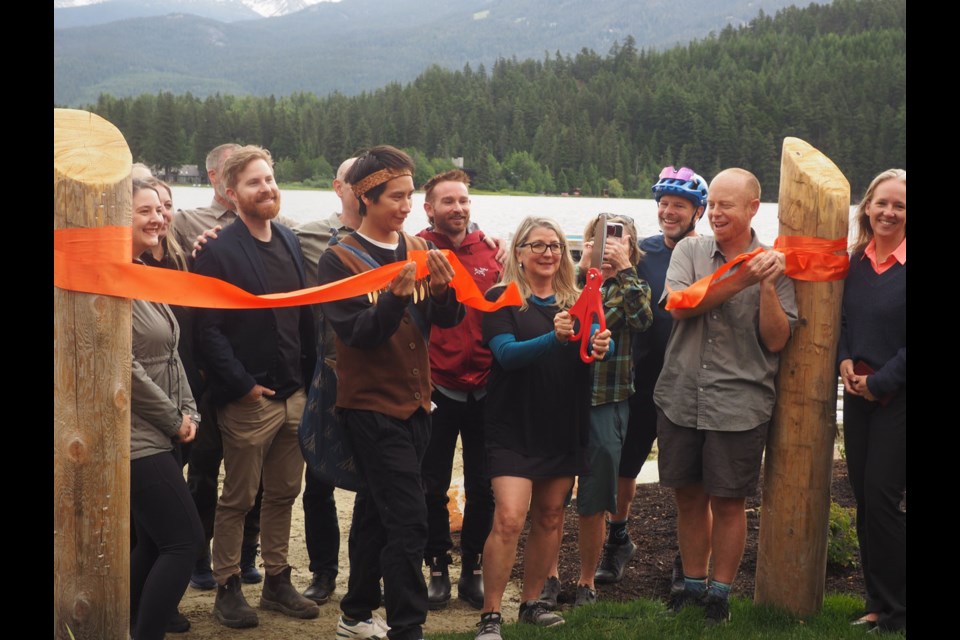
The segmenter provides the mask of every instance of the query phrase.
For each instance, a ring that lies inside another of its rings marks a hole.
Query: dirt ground
[[[628,528],[631,537],[640,549],[630,564],[622,583],[614,585],[598,585],[598,598],[607,600],[624,601],[641,597],[666,600],[669,592],[673,561],[678,550],[676,539],[676,509],[671,490],[662,488],[657,482],[638,485]],[[572,603],[575,597],[576,583],[579,576],[579,563],[575,507],[567,508],[559,569],[563,588],[559,601]],[[742,563],[733,590],[735,595],[752,597],[754,593],[758,537],[760,521],[759,512],[760,496],[747,502],[747,543]],[[826,593],[849,593],[862,596],[864,587],[862,575],[858,567],[845,569],[828,566],[825,587]],[[833,500],[845,507],[855,506],[853,495],[848,482],[845,461],[835,460],[831,488]],[[515,567],[513,578],[519,577],[519,567]]]
[[[672,493],[655,483],[639,484],[629,527],[631,537],[640,547],[621,584],[599,586],[598,594],[601,599],[622,601],[640,597],[666,599],[668,592],[673,558],[677,552],[675,531],[676,513]],[[180,611],[190,619],[193,628],[186,634],[169,634],[167,638],[233,640],[271,640],[288,637],[319,639],[335,637],[340,599],[345,592],[348,575],[347,538],[354,494],[338,490],[336,496],[341,525],[341,570],[334,595],[321,609],[320,618],[313,620],[296,620],[279,614],[258,609],[260,627],[246,630],[232,630],[221,626],[212,615],[215,591],[199,591],[189,587],[181,603]],[[574,505],[567,509],[560,563],[560,575],[563,586],[560,602],[572,603],[579,573],[579,559],[576,543],[577,519]],[[748,541],[740,573],[734,587],[734,593],[749,597],[753,595],[759,525],[758,499],[748,501]],[[429,614],[424,633],[472,630],[478,619],[478,612],[454,597],[446,610]],[[289,557],[294,585],[301,589],[308,585],[310,578],[304,535],[302,507],[299,498],[294,508]],[[839,592],[863,595],[863,580],[858,568],[841,570],[828,566],[825,592]],[[515,620],[519,604],[523,539],[520,556],[504,598],[503,611],[506,620]],[[845,464],[838,460],[834,466],[832,492],[835,501],[844,506],[853,506],[853,497],[847,479]],[[258,607],[260,585],[244,585],[245,595],[252,606]],[[458,538],[455,533],[454,565],[449,568],[454,585],[459,574]]]

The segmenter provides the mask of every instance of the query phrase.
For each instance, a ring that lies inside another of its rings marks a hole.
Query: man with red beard
[[[303,463],[296,431],[306,403],[305,384],[310,381],[315,359],[313,317],[307,307],[239,310],[198,309],[198,337],[221,430],[226,473],[215,520],[213,546],[213,575],[218,585],[214,614],[221,623],[234,629],[258,625],[257,613],[247,604],[240,587],[240,560],[244,517],[253,505],[262,474],[261,547],[266,576],[259,607],[299,618],[317,618],[320,608],[292,587],[287,559],[292,507],[302,485]],[[238,219],[220,232],[196,258],[194,272],[219,278],[257,295],[295,290],[305,287],[302,256],[296,236],[286,227],[272,220],[279,214],[281,197],[274,179],[271,155],[261,147],[247,146],[236,150],[224,163],[222,177],[228,197],[235,203]]]

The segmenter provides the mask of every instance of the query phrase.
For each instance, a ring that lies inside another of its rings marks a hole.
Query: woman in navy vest
[[[843,301],[843,319],[838,357],[840,372],[845,389],[843,431],[849,477],[857,503],[857,529],[866,588],[865,613],[853,623],[893,631],[906,628],[906,171],[892,168],[874,178],[856,212],[859,234],[852,252]]]

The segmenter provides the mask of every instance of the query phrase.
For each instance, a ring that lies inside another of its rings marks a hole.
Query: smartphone
[[[612,237],[623,238],[623,230],[624,228],[622,223],[608,222],[606,225],[606,234],[608,237]]]

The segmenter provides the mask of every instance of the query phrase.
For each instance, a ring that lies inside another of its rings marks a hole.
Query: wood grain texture
[[[54,638],[127,639],[129,632],[129,476],[131,313],[130,300],[64,291],[54,287]],[[112,124],[93,114],[75,110],[54,109],[54,229],[130,224],[131,202],[131,154],[121,134]],[[121,257],[130,260],[129,246]]]
[[[758,550],[755,601],[782,607],[801,617],[817,612],[823,603],[832,464],[836,426],[837,372],[836,359],[843,281],[814,283],[795,281],[799,320],[788,345],[781,354],[776,403],[766,450]],[[779,200],[780,234],[832,239],[848,237],[850,185],[838,168],[826,156],[802,140],[787,137],[783,143]]]

